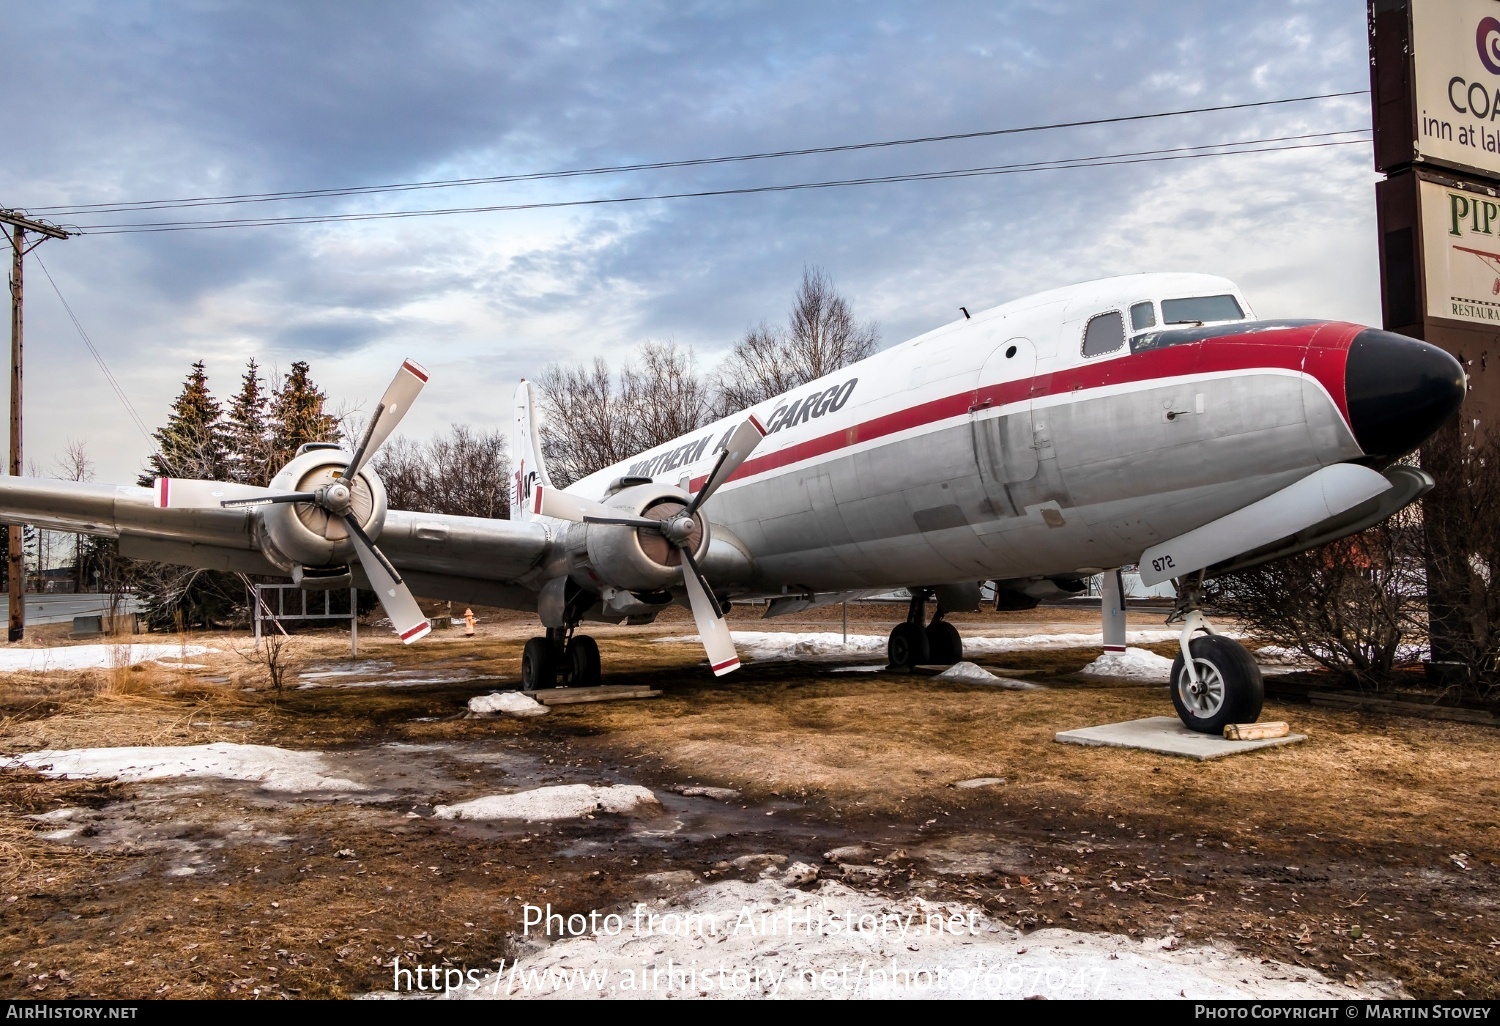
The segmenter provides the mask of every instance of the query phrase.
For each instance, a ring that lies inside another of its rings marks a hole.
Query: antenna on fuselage
[[[961,306],[960,309],[964,316],[966,320],[971,318],[969,312],[965,306]]]

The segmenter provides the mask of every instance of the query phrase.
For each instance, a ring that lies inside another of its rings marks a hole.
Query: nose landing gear
[[[1181,622],[1183,626],[1179,641],[1180,651],[1173,663],[1171,673],[1171,694],[1174,707],[1180,719],[1191,731],[1220,735],[1227,724],[1254,722],[1260,716],[1264,699],[1264,685],[1260,670],[1251,654],[1239,643],[1218,633],[1206,619],[1200,609],[1202,578],[1200,573],[1195,579],[1180,579],[1173,581],[1178,593],[1177,605],[1167,622]]]

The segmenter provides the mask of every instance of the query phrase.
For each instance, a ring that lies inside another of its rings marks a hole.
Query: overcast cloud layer
[[[431,180],[680,159],[982,130],[1367,88],[1363,3],[1174,3],[562,3],[0,2],[7,54],[0,70],[11,147],[0,167],[0,205],[24,208]],[[191,360],[206,359],[215,390],[227,397],[248,357],[282,369],[304,357],[333,399],[369,407],[407,354],[429,366],[433,380],[404,429],[421,436],[456,420],[508,429],[514,383],[556,359],[623,358],[642,340],[675,338],[709,366],[754,322],[781,319],[805,264],[820,264],[889,344],[1025,293],[1099,276],[1149,270],[1203,270],[1237,279],[1260,314],[1380,320],[1369,144],[1260,155],[782,193],[330,225],[78,237],[37,251],[149,427],[159,426]],[[937,170],[1369,127],[1367,97],[923,146],[566,180],[188,211],[194,217],[422,209],[704,190]],[[131,481],[148,451],[32,260],[27,275],[27,454],[45,472],[70,438],[85,440],[104,480]],[[182,219],[176,212],[60,217],[78,224]]]

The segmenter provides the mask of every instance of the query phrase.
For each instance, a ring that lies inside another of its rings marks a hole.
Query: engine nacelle
[[[332,567],[348,563],[355,556],[345,522],[312,503],[279,503],[260,507],[258,521],[260,549],[273,563],[289,571],[296,567]],[[300,453],[269,482],[272,489],[309,493],[340,479],[353,454],[334,448],[317,448]],[[351,483],[352,513],[373,542],[380,536],[387,510],[387,495],[382,481],[366,464]]]
[[[659,533],[622,526],[586,524],[582,526],[585,550],[591,570],[605,583],[633,592],[653,593],[681,584],[682,552]],[[690,497],[680,489],[658,484],[644,484],[622,489],[604,500],[607,505],[619,509],[622,515],[664,520],[676,515],[686,507]],[[694,516],[694,529],[688,540],[695,560],[701,561],[707,553],[710,540],[709,526],[700,509]]]

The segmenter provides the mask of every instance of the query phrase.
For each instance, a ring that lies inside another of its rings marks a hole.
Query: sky
[[[874,320],[889,346],[961,316],[1047,288],[1114,274],[1173,269],[1223,274],[1241,285],[1258,315],[1380,320],[1368,96],[846,152],[519,182],[132,213],[51,213],[95,204],[370,186],[666,162],[1045,125],[1368,89],[1365,5],[1359,2],[882,2],[285,2],[0,0],[0,94],[9,97],[0,204],[73,226],[567,202],[885,176],[1338,132],[1353,144],[1230,156],[806,190],[336,223],[86,235],[42,244],[26,261],[26,457],[46,476],[70,442],[85,444],[101,481],[133,482],[151,448],[68,318],[59,291],[149,431],[160,426],[193,361],[205,360],[213,390],[227,400],[249,358],[280,372],[304,358],[336,409],[370,410],[405,356],[419,360],[433,377],[401,431],[420,438],[459,422],[508,431],[515,385],[555,361],[624,360],[645,340],[675,340],[709,370],[753,324],[782,321],[805,266],[823,267],[861,320]]]

